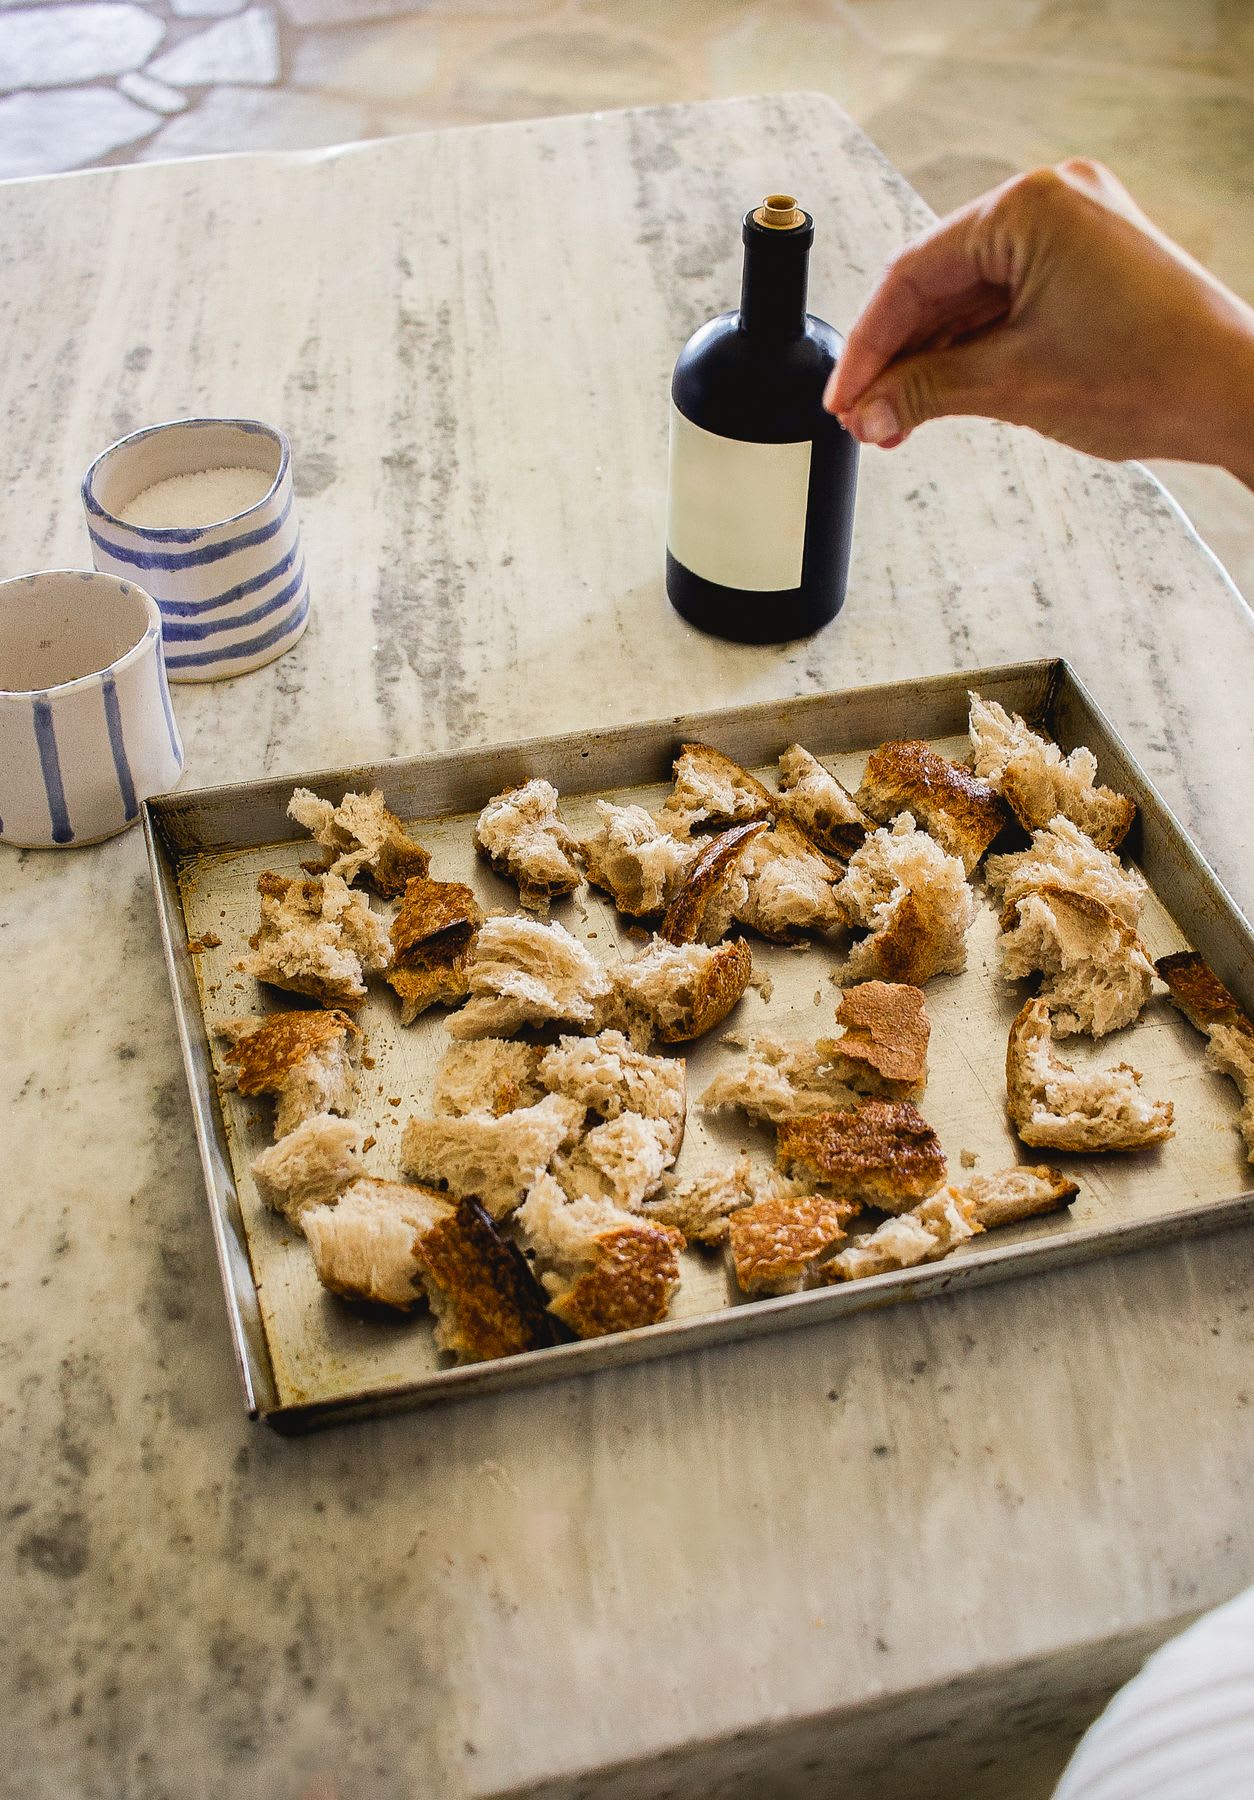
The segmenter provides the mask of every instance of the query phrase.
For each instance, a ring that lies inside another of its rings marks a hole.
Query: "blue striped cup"
[[[136,821],[141,800],[176,785],[185,760],[162,662],[160,613],[151,597],[135,584],[107,574],[64,570],[30,574],[0,582],[0,841],[24,848],[61,848],[101,841]]]
[[[162,611],[167,672],[174,681],[209,681],[245,673],[276,659],[297,642],[308,620],[309,591],[293,500],[290,447],[285,434],[256,420],[204,418],[170,422],[135,432],[109,447],[92,464],[83,480],[82,494],[96,569],[143,583]],[[209,518],[218,496],[232,487],[249,492],[249,502],[225,517]],[[159,522],[128,522],[127,513],[152,518],[155,509]]]

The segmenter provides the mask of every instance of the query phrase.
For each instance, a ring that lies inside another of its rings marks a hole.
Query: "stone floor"
[[[1082,150],[1110,161],[1157,220],[1245,296],[1254,300],[1254,5],[1251,0],[860,0],[324,0],[74,0],[0,0],[0,178],[220,151],[305,147],[436,126],[799,87],[830,91],[940,211],[1022,167]],[[1159,472],[1248,595],[1254,598],[1254,496],[1221,472],[1167,464]]]

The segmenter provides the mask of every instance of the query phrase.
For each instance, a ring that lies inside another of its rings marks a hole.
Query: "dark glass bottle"
[[[691,337],[676,362],[672,386],[666,587],[672,604],[689,623],[716,636],[748,642],[779,642],[810,635],[831,620],[844,602],[857,475],[857,443],[821,405],[822,392],[844,341],[832,327],[806,311],[809,254],[814,236],[813,220],[789,196],[773,195],[743,218],[744,263],[740,309],[711,320]]]

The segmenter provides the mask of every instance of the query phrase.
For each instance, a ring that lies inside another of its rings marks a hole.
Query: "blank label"
[[[801,585],[812,442],[758,443],[722,437],[694,424],[671,403],[668,547],[675,559],[693,574],[726,587],[755,591],[788,590]]]

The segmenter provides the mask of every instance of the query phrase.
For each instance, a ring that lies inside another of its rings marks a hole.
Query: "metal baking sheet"
[[[293,873],[312,845],[285,816],[292,787],[303,783],[336,802],[346,790],[377,786],[432,852],[433,875],[470,882],[487,908],[516,908],[517,893],[476,858],[470,837],[476,813],[491,794],[537,774],[553,780],[574,829],[590,824],[595,796],[659,803],[681,741],[705,740],[763,774],[786,745],[799,740],[855,788],[868,750],[889,737],[924,737],[954,755],[964,751],[968,690],[973,687],[1044,728],[1066,748],[1086,742],[1098,756],[1101,778],[1136,799],[1140,815],[1125,850],[1151,883],[1143,934],[1154,957],[1192,943],[1254,1013],[1254,933],[1064,662],[1042,661],[838,692],[612,730],[164,796],[144,805],[144,827],[230,1322],[249,1410],[283,1431],[550,1379],[786,1327],[821,1324],[859,1310],[1214,1229],[1254,1214],[1249,1168],[1236,1129],[1237,1091],[1203,1065],[1202,1040],[1164,999],[1153,999],[1137,1025],[1098,1044],[1069,1039],[1063,1052],[1079,1064],[1130,1059],[1144,1074],[1146,1092],[1175,1100],[1177,1136],[1164,1146],[1128,1155],[1050,1157],[1068,1168],[1082,1189],[1071,1211],[981,1236],[940,1263],[798,1295],[750,1301],[739,1295],[720,1254],[690,1249],[669,1320],[654,1327],[457,1369],[435,1351],[427,1314],[375,1316],[323,1292],[301,1235],[259,1203],[248,1165],[270,1138],[271,1106],[217,1091],[212,1026],[219,1018],[285,1004],[234,969],[259,916],[255,878],[266,867]],[[1004,1052],[1009,1025],[1024,995],[995,978],[995,911],[981,884],[966,973],[929,983],[930,1077],[922,1108],[940,1136],[957,1180],[967,1151],[982,1172],[1043,1156],[1020,1146],[1004,1115]],[[754,988],[721,1028],[687,1050],[690,1112],[680,1175],[747,1150],[764,1163],[772,1158],[772,1133],[733,1114],[707,1119],[693,1103],[717,1068],[737,1054],[721,1042],[724,1031],[762,1027],[812,1038],[832,1028],[838,953],[823,945],[793,949],[752,941],[756,967],[774,983],[769,1002]],[[356,1112],[377,1141],[366,1157],[373,1174],[395,1174],[400,1131],[409,1114],[428,1112],[436,1065],[449,1041],[439,1009],[402,1029],[390,989],[377,984],[359,1015],[372,1067],[363,1067]],[[606,961],[639,947],[606,898],[587,887],[552,912]],[[190,952],[206,935],[221,945]]]

